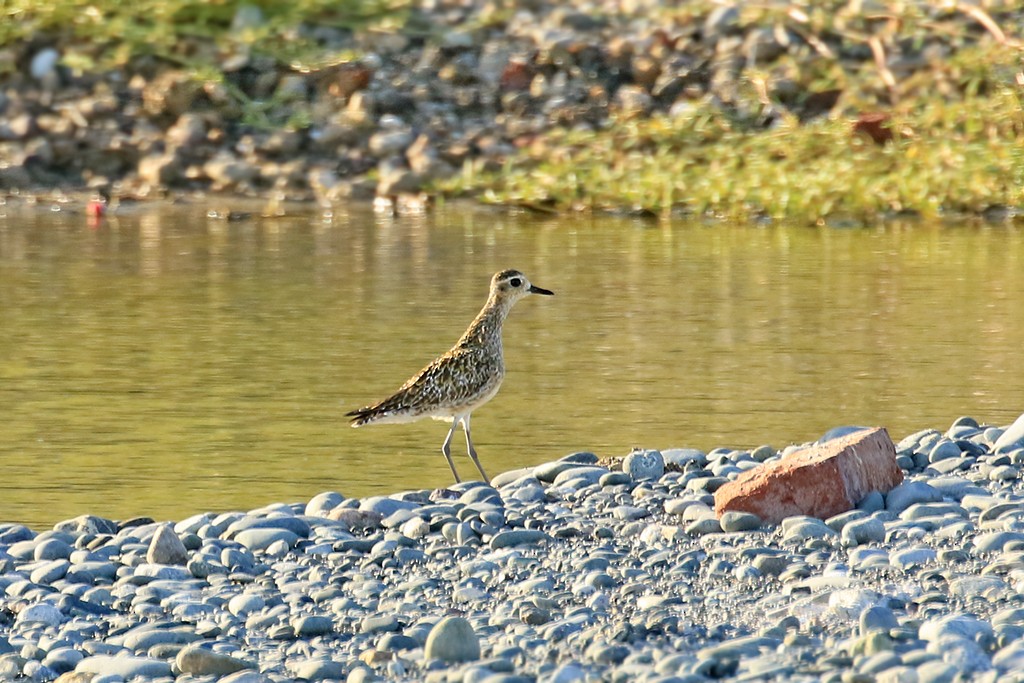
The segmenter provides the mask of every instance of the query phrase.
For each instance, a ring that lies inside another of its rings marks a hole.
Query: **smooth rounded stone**
[[[849,551],[849,560],[851,568],[861,571],[889,566],[889,552],[881,548],[868,548],[858,547]]]
[[[19,611],[16,619],[16,623],[21,624],[31,624],[35,623],[53,627],[58,626],[66,620],[65,616],[58,607],[46,602],[40,602],[27,605]]]
[[[314,615],[307,615],[295,618],[291,622],[296,637],[303,638],[320,636],[329,634],[335,631],[334,623],[332,619],[326,616]]]
[[[492,502],[501,505],[502,499],[500,494],[497,489],[489,485],[483,484],[472,487],[463,493],[458,500],[458,503],[467,506],[472,506],[481,503],[485,503]]]
[[[601,477],[598,483],[602,487],[625,485],[630,484],[633,480],[631,476],[623,472],[619,472],[611,471]]]
[[[267,527],[268,528],[251,528],[238,532],[233,539],[251,551],[261,551],[266,550],[275,543],[284,542],[290,548],[294,547],[300,538],[296,533],[287,529]]]
[[[622,471],[636,481],[661,479],[665,471],[665,461],[661,452],[657,450],[634,450],[623,458]]]
[[[719,520],[722,531],[729,533],[752,531],[760,529],[763,524],[758,516],[751,513],[739,511],[726,511],[721,516]]]
[[[833,516],[825,520],[826,525],[838,533],[848,524],[853,521],[867,517],[867,513],[858,509],[854,509]]]
[[[927,650],[941,655],[943,662],[952,666],[960,675],[968,677],[991,669],[991,660],[976,641],[964,638],[952,636],[939,639],[928,644]]]
[[[899,625],[898,619],[890,608],[880,605],[873,605],[867,607],[860,612],[859,619],[859,628],[861,636],[873,631],[880,631],[888,633],[889,631],[898,627]]]
[[[415,510],[421,507],[420,503],[412,501],[383,496],[372,496],[361,500],[358,509],[360,511],[380,514],[384,519],[399,510]]]
[[[857,510],[871,514],[885,509],[885,499],[881,492],[877,491],[871,491],[862,498],[857,504]]]
[[[522,485],[519,481],[524,483],[531,480],[538,481],[533,475],[535,467],[525,467],[499,473],[491,478],[491,485],[499,490],[514,485]]]
[[[370,615],[363,618],[360,625],[360,632],[365,633],[396,632],[401,628],[401,624],[396,616],[392,614],[384,614],[382,615]]]
[[[992,615],[989,621],[995,627],[999,627],[1007,625],[1024,625],[1024,607],[1009,607],[1001,610]]]
[[[895,667],[902,665],[902,659],[896,653],[889,651],[883,651],[866,657],[858,663],[857,671],[863,674],[877,674]],[[874,683],[876,679],[873,678],[871,683]]]
[[[940,660],[932,660],[922,663],[916,667],[916,681],[919,683],[955,683],[961,680],[959,673],[954,666]]]
[[[955,442],[943,439],[936,443],[930,450],[928,454],[928,463],[935,463],[950,458],[959,458],[961,455],[961,449]]]
[[[938,490],[943,497],[960,501],[963,506],[968,508],[971,507],[964,502],[965,497],[972,495],[979,495],[987,497],[991,497],[988,491],[966,478],[959,476],[948,475],[950,476],[935,477],[929,480],[929,485]]]
[[[941,517],[949,515],[953,515],[961,517],[967,517],[969,513],[957,503],[949,502],[936,502],[934,503],[916,503],[906,508],[899,516],[901,520],[916,521],[936,517]]]
[[[168,622],[157,622],[155,623],[145,623],[130,630],[122,635],[121,644],[127,649],[138,652],[145,652],[158,645],[170,644],[177,645],[186,645],[195,641],[200,638],[190,626],[174,627],[167,627]]]
[[[699,516],[705,516],[713,514],[709,507],[696,498],[672,498],[664,502],[663,507],[666,514],[673,515],[684,515],[688,509],[695,507],[699,508],[704,514]]]
[[[993,629],[990,623],[967,614],[959,613],[955,613],[925,620],[918,629],[918,635],[923,641],[936,642],[952,637],[974,640],[981,638],[991,638],[993,634]]]
[[[1024,501],[1003,502],[999,502],[998,499],[989,498],[986,505],[980,509],[978,517],[979,522],[985,522],[998,519],[1008,513],[1017,513],[1024,514]]]
[[[1015,639],[1014,641],[996,651],[992,657],[991,664],[1002,673],[1006,673],[1013,672],[1019,675],[1024,671],[1024,639]]]
[[[479,640],[470,622],[463,617],[449,616],[441,620],[431,629],[425,645],[424,656],[428,659],[439,659],[446,662],[462,662],[479,660],[481,652]]]
[[[62,559],[48,561],[32,570],[30,575],[30,579],[33,583],[40,584],[50,584],[65,577],[71,565],[69,561]]]
[[[909,481],[895,487],[886,494],[886,510],[898,515],[911,506],[917,503],[942,502],[942,492],[923,481]]]
[[[254,593],[241,593],[232,597],[227,604],[227,610],[235,616],[244,617],[253,612],[259,611],[265,607],[266,603],[265,599],[261,596]]]
[[[393,632],[385,633],[377,642],[377,649],[382,651],[397,652],[416,649],[421,647],[422,643],[408,635]]]
[[[234,673],[222,676],[218,679],[218,683],[275,683],[276,679],[270,677],[257,671],[249,669],[244,669]],[[97,680],[90,683],[99,683]],[[113,681],[109,683],[120,683]]]
[[[854,587],[834,590],[828,595],[828,608],[830,612],[844,619],[851,620],[859,617],[863,611],[879,603],[880,597],[876,591],[863,589]]]
[[[222,676],[244,669],[253,669],[255,665],[229,655],[216,652],[200,645],[191,645],[180,650],[175,659],[175,667],[183,673],[199,676],[211,675]]]
[[[642,507],[626,505],[619,505],[611,509],[612,516],[616,519],[628,521],[633,521],[650,516],[650,511]]]
[[[686,486],[687,490],[699,494],[704,493],[713,494],[722,486],[728,483],[729,479],[725,477],[713,476],[698,476],[688,480]]]
[[[421,539],[427,536],[431,533],[431,527],[428,521],[419,516],[415,516],[401,525],[400,530],[403,535],[409,538],[416,539]]]
[[[561,471],[554,479],[553,486],[560,486],[569,482],[577,481],[581,482],[585,485],[598,484],[601,477],[609,472],[607,468],[595,466],[586,466],[576,465],[568,469]]]
[[[997,453],[1010,450],[1017,447],[1024,445],[1024,412],[1011,425],[1006,428],[998,438],[993,445],[992,451]]]
[[[898,550],[890,553],[889,562],[892,566],[905,570],[917,566],[925,565],[935,561],[937,555],[934,549],[926,547],[914,547]]]
[[[886,536],[885,524],[874,516],[854,521],[844,526],[841,532],[841,540],[844,547],[853,547],[868,543],[883,543]]]
[[[154,564],[177,565],[185,565],[188,560],[188,553],[183,543],[170,524],[163,524],[158,527],[151,540],[146,556],[147,562]]]
[[[683,468],[689,465],[700,467],[706,466],[708,460],[707,455],[701,450],[690,448],[670,448],[661,451],[664,460],[667,465],[671,465],[677,468]]]
[[[993,481],[1007,481],[1019,478],[1020,474],[1019,469],[1013,465],[1001,465],[1003,466],[994,467],[989,473],[988,478]]]
[[[761,574],[767,576],[779,576],[791,566],[793,561],[789,554],[778,552],[771,553],[761,553],[754,556],[751,562],[751,566],[755,568]]]
[[[149,657],[96,655],[85,658],[79,662],[75,669],[76,673],[86,672],[101,675],[116,675],[126,680],[138,677],[145,678],[160,678],[173,676],[171,666],[167,661]]]
[[[901,439],[896,445],[897,452],[916,449],[920,446],[925,445],[930,448],[936,442],[941,438],[941,435],[937,430],[929,428],[916,432]]]
[[[696,520],[687,525],[684,530],[687,535],[692,536],[703,536],[708,534],[721,533],[722,528],[719,520],[713,517],[704,517],[704,518]]]
[[[950,594],[961,598],[984,597],[986,593],[993,593],[998,597],[1010,589],[1009,585],[1002,579],[994,576],[960,576],[948,582],[948,589]]]
[[[781,644],[782,640],[778,638],[764,637],[755,635],[738,637],[716,644],[705,647],[698,651],[697,655],[698,659],[707,660],[707,659],[718,660],[729,658],[738,659],[758,656],[762,650],[771,650],[776,648]]]
[[[974,537],[973,544],[976,551],[980,553],[986,553],[1001,552],[1010,544],[1024,542],[1024,532],[1010,531],[996,531],[992,532],[983,532]]]
[[[565,471],[593,463],[584,463],[573,460],[566,460],[565,459],[541,464],[532,469],[532,475],[541,482],[550,483],[554,482],[558,475]]]
[[[40,50],[33,55],[29,64],[29,72],[32,77],[39,81],[43,81],[53,78],[56,72],[56,68],[60,60],[60,52],[52,47],[48,47]]]
[[[971,457],[959,457],[944,459],[928,465],[928,469],[941,475],[952,475],[958,472],[966,472],[975,464],[976,460]]]
[[[59,674],[72,671],[84,657],[83,653],[71,647],[58,647],[48,651],[42,662],[43,665]]]
[[[342,494],[332,491],[328,491],[315,495],[306,505],[304,511],[305,515],[311,517],[326,517],[329,512],[336,508],[344,502],[345,498]]]
[[[912,470],[918,467],[913,458],[904,454],[896,455],[896,465],[902,470],[907,471]],[[884,497],[883,499],[883,507],[884,505]]]
[[[282,514],[278,513],[268,515],[248,514],[230,524],[225,531],[224,535],[228,538],[235,538],[240,532],[255,529],[284,529],[290,531],[300,538],[308,538],[312,530],[308,521],[290,514]]]
[[[500,531],[491,538],[489,545],[492,550],[496,550],[513,547],[521,545],[531,545],[550,541],[551,537],[545,532],[535,529],[514,529]]]
[[[827,526],[822,520],[808,517],[790,517],[782,521],[783,537],[783,542],[804,542],[812,539],[836,537],[837,533]]]
[[[36,561],[65,559],[69,559],[74,549],[72,545],[60,538],[47,538],[34,544],[32,556]]]
[[[289,661],[288,668],[296,678],[307,681],[342,680],[346,675],[346,668],[342,663],[324,658],[306,659],[308,660]]]
[[[584,683],[589,680],[586,670],[579,664],[575,662],[567,662],[561,664],[544,679],[548,683]]]
[[[171,581],[185,581],[193,578],[191,573],[183,567],[143,563],[138,565],[133,568],[135,577],[143,577],[151,579]]]

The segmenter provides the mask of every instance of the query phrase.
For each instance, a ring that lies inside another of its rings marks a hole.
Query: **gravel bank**
[[[989,74],[971,50],[1009,40],[1001,27],[1021,26],[1020,6],[996,3],[988,12],[956,3],[926,3],[907,8],[905,17],[877,3],[833,2],[826,8],[689,2],[674,11],[650,0],[585,0],[567,4],[481,0],[432,0],[407,6],[390,28],[356,31],[311,23],[289,27],[291,41],[315,46],[317,60],[289,62],[246,40],[273,24],[255,5],[241,4],[231,21],[202,28],[213,33],[204,39],[185,27],[170,56],[131,55],[115,70],[102,68],[118,38],[78,39],[60,28],[0,47],[0,147],[0,192],[88,187],[124,199],[191,191],[329,202],[415,192],[456,175],[497,171],[522,149],[537,145],[547,157],[557,158],[562,150],[546,148],[542,137],[551,130],[597,131],[622,122],[683,111],[708,101],[728,119],[767,130],[786,112],[805,122],[833,112],[852,117],[921,93],[950,102],[1008,81],[1009,74]],[[893,135],[875,118],[861,122],[867,134],[883,142]]]
[[[897,454],[908,480],[886,495],[871,494],[854,510],[827,520],[791,518],[772,528],[745,513],[727,513],[720,521],[711,514],[712,491],[737,473],[779,455],[772,448],[642,451],[606,467],[588,452],[496,477],[491,486],[478,483],[357,500],[325,492],[304,504],[279,504],[246,513],[200,514],[172,525],[141,519],[117,522],[84,515],[40,534],[12,523],[0,527],[0,677],[111,683],[127,679],[193,681],[374,680],[477,681],[677,681],[732,680],[881,681],[1024,680],[1024,492],[1022,484],[1024,421],[1005,431],[963,417],[944,432],[926,429],[900,441]]]

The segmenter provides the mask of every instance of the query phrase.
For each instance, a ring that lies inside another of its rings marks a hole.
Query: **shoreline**
[[[204,680],[227,676],[233,683],[294,680],[559,681],[847,680],[852,676],[873,676],[877,680],[947,680],[959,674],[986,681],[1024,678],[1024,596],[1017,590],[1024,546],[1024,443],[999,441],[1005,430],[964,417],[945,430],[927,428],[902,438],[895,448],[906,481],[884,495],[870,494],[854,510],[823,520],[792,516],[776,527],[744,514],[714,517],[712,492],[740,473],[781,455],[771,448],[643,451],[608,469],[590,452],[499,475],[493,481],[356,499],[325,491],[305,503],[275,504],[247,512],[201,513],[172,524],[141,518],[121,523],[85,515],[38,534],[20,525],[0,525],[0,576],[7,618],[0,621],[0,672],[39,681]]]

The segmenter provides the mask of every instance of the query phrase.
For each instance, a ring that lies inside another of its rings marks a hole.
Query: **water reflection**
[[[455,340],[483,303],[491,273],[515,266],[558,296],[519,305],[508,320],[505,342],[509,374],[498,398],[474,414],[474,438],[486,468],[493,471],[544,461],[581,448],[619,455],[633,446],[750,446],[807,440],[838,424],[885,424],[896,437],[925,426],[944,427],[961,413],[1004,424],[1021,412],[1024,376],[1015,369],[1024,340],[1022,244],[1019,230],[1004,227],[894,226],[850,230],[648,223],[626,219],[518,215],[448,206],[430,215],[383,217],[353,206],[333,214],[233,221],[207,217],[206,208],[162,206],[130,210],[90,230],[83,215],[9,208],[0,222],[0,410],[6,419],[0,443],[8,474],[0,485],[0,518],[41,525],[86,512],[121,518],[143,514],[170,519],[209,509],[246,509],[277,500],[301,500],[328,488],[352,495],[447,484],[449,472],[437,449],[446,427],[433,422],[349,430],[342,412],[383,396]]]

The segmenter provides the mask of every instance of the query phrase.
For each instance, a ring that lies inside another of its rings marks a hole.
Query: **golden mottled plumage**
[[[495,396],[505,375],[501,332],[504,321],[513,305],[529,293],[551,295],[551,291],[534,286],[518,270],[504,270],[492,276],[488,301],[459,340],[448,352],[436,359],[411,378],[391,396],[375,404],[349,412],[353,428],[374,423],[404,423],[428,417],[436,419],[451,420],[452,424],[442,448],[456,481],[460,479],[450,455],[450,442],[455,429],[461,423],[465,431],[468,452],[484,479],[487,480],[472,443],[470,433],[470,416],[472,412]]]

